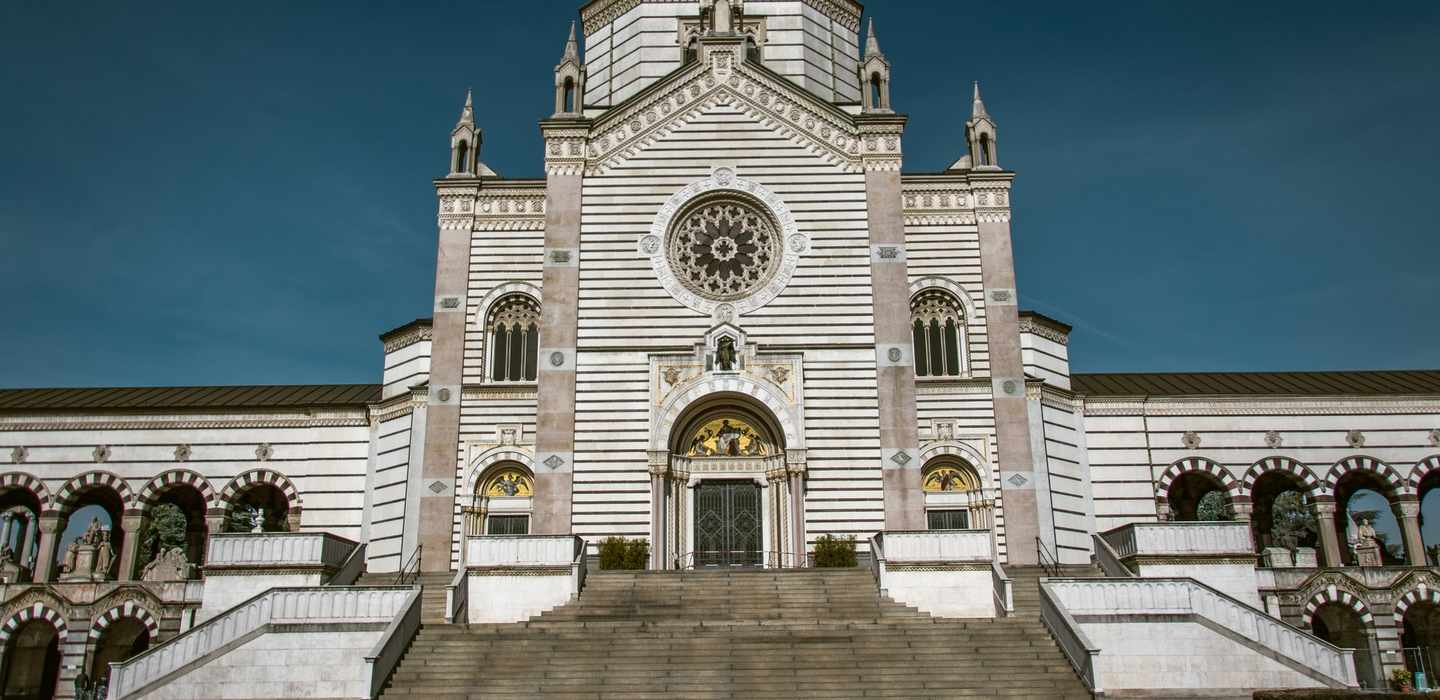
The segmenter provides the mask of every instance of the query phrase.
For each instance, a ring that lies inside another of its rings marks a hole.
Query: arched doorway
[[[1401,644],[1404,651],[1404,662],[1407,669],[1414,673],[1424,673],[1429,687],[1437,686],[1437,674],[1440,674],[1440,607],[1430,600],[1424,600],[1411,605],[1405,610],[1402,621]]]
[[[45,618],[32,618],[20,624],[9,637],[5,645],[3,679],[0,679],[0,696],[7,700],[48,700],[55,696],[60,668],[60,636],[54,626]]]
[[[121,617],[110,623],[101,633],[95,644],[88,678],[95,686],[108,685],[110,663],[124,661],[148,649],[152,641],[149,628],[139,619],[132,617]]]
[[[928,461],[922,469],[922,485],[925,501],[927,528],[932,530],[949,529],[990,529],[992,520],[993,498],[984,486],[980,470],[959,456],[946,454],[938,456]]]
[[[805,562],[805,545],[796,525],[799,521],[797,501],[803,475],[787,467],[784,433],[771,412],[744,395],[716,394],[694,404],[676,421],[669,437],[666,461],[653,468],[655,502],[662,504],[657,524],[661,540],[659,566],[687,568],[802,566]]]
[[[1301,478],[1287,471],[1274,470],[1266,472],[1256,478],[1251,489],[1251,521],[1254,546],[1257,552],[1263,552],[1266,548],[1279,547],[1293,551],[1298,547],[1317,547],[1318,528],[1308,487]]]
[[[1314,635],[1340,648],[1355,649],[1354,658],[1357,676],[1363,687],[1383,687],[1384,680],[1379,676],[1380,665],[1376,656],[1376,645],[1370,628],[1360,613],[1348,606],[1337,602],[1327,602],[1316,608],[1310,620],[1310,626]]]

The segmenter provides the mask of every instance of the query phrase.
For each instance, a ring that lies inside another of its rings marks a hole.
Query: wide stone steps
[[[923,697],[1084,698],[1088,695],[1036,616],[988,620],[941,620],[880,596],[869,570],[593,573],[579,599],[520,624],[423,625],[381,697],[434,700],[469,698],[784,698]]]
[[[453,579],[453,573],[422,573],[407,582],[416,583],[422,586],[421,599],[421,617],[423,623],[443,623],[446,597],[446,588]],[[385,573],[367,573],[357,578],[356,585],[388,586],[397,584],[397,574],[393,572]]]

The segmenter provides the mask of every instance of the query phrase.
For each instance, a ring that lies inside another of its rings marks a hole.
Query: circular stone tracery
[[[666,247],[671,268],[684,286],[704,298],[716,301],[732,301],[746,297],[769,281],[774,275],[783,254],[778,227],[770,217],[755,206],[738,198],[724,197],[703,200],[683,211],[671,231]]]

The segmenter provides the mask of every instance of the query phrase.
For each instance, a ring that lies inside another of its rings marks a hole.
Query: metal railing
[[[416,546],[404,565],[400,568],[393,585],[402,586],[409,585],[415,581],[418,577],[423,544]]]
[[[1040,537],[1036,537],[1035,541],[1037,552],[1037,560],[1040,565],[1047,575],[1052,577],[1060,575],[1058,559],[1048,551]]]

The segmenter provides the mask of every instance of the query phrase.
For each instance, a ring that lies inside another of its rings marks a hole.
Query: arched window
[[[567,77],[564,82],[564,111],[567,113],[577,113],[578,110],[575,81],[571,78]]]
[[[762,62],[762,54],[760,49],[753,34],[747,35],[746,46],[746,61],[753,64],[757,64]]]
[[[534,488],[533,476],[525,466],[516,462],[501,462],[490,468],[477,482],[471,506],[465,509],[465,528],[467,536],[484,535],[520,535],[529,534]]]
[[[991,147],[991,140],[988,133],[981,133],[979,140],[979,154],[980,165],[988,166],[993,164],[993,157]]]
[[[917,376],[960,376],[968,369],[965,354],[965,321],[962,308],[958,300],[950,293],[939,289],[928,289],[922,291],[912,299],[912,338],[915,354],[915,370]]]
[[[952,455],[942,455],[930,461],[922,472],[922,489],[924,493],[928,529],[984,529],[990,526],[990,512],[994,501],[987,494],[977,470],[963,459]]]
[[[884,107],[882,99],[883,95],[882,86],[882,79],[879,73],[872,73],[870,80],[870,104],[873,109],[880,109]]]
[[[698,60],[698,37],[692,36],[689,41],[682,50],[682,65],[687,65]]]
[[[490,311],[485,333],[490,345],[490,376],[493,381],[534,381],[536,377],[536,361],[538,350],[538,335],[539,305],[532,297],[522,294],[512,294],[497,301]]]
[[[458,144],[456,151],[456,160],[453,167],[453,172],[462,173],[468,171],[468,143],[462,139]]]

